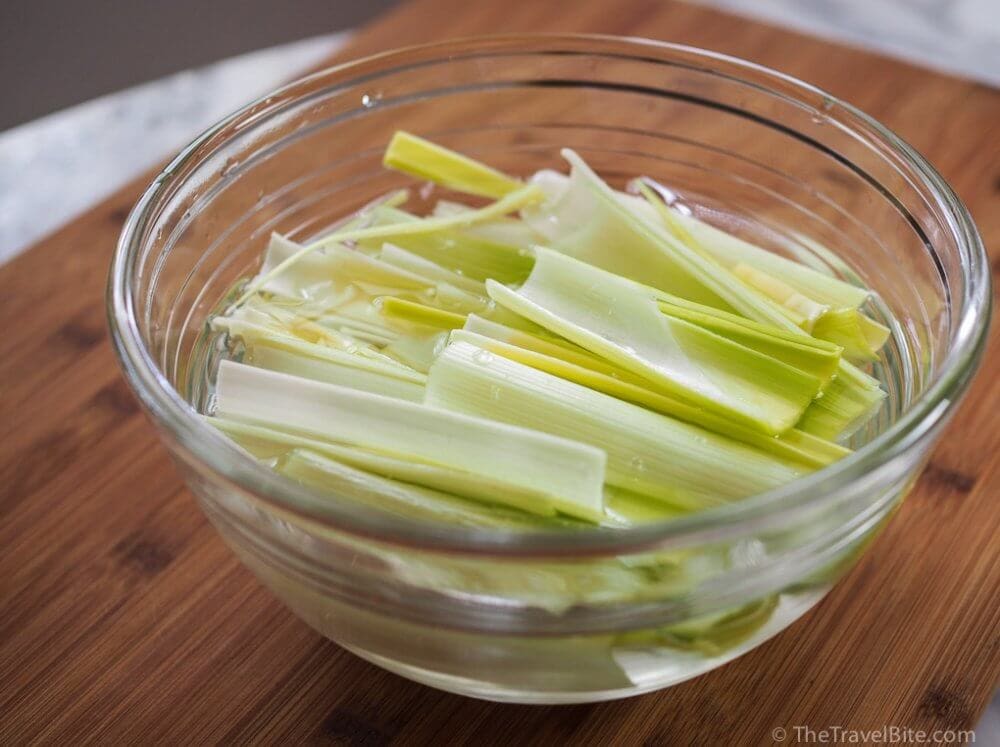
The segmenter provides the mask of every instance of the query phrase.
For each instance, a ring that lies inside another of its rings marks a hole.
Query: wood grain
[[[993,332],[985,368],[913,494],[855,570],[813,611],[787,632],[728,666],[673,689],[620,702],[578,707],[522,707],[484,703],[436,692],[379,670],[318,637],[263,590],[217,538],[182,485],[115,368],[103,325],[103,287],[109,258],[123,219],[146,179],[139,180],[72,222],[0,270],[0,559],[0,743],[389,743],[769,744],[774,726],[875,728],[890,724],[917,729],[969,729],[975,724],[1000,676],[1000,457],[1000,328]],[[886,122],[931,159],[970,207],[1000,272],[1000,91],[684,4],[639,0],[576,0],[566,3],[419,0],[396,10],[359,35],[345,55],[352,56],[403,44],[489,31],[574,30],[655,37],[717,49],[782,69],[828,89]]]

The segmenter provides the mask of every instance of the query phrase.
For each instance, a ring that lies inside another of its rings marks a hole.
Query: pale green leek
[[[397,131],[393,137],[384,155],[383,166],[435,182],[451,189],[494,199],[499,199],[522,187],[522,183],[465,156],[404,131]]]
[[[655,293],[626,279],[552,251],[539,249],[531,275],[517,292],[491,280],[486,284],[490,296],[499,304],[634,373],[654,381],[666,391],[698,407],[729,417],[743,424],[775,436],[794,426],[821,387],[818,378],[686,321],[661,313]]]
[[[506,501],[521,509],[544,514],[555,508],[568,514],[596,521],[604,515],[602,493],[605,456],[600,450],[578,442],[475,417],[466,416],[387,397],[256,368],[223,360],[219,369],[216,397],[218,416],[382,452],[388,455],[438,465],[489,477],[512,488]]]
[[[763,491],[789,481],[805,473],[808,469],[706,430],[654,412],[494,354],[465,342],[450,343],[436,360],[428,376],[426,401],[432,405],[538,430],[587,443],[607,453],[606,481],[611,485],[658,499],[680,510],[693,511]]]
[[[408,192],[391,193],[305,246],[274,234],[258,273],[211,326],[230,348],[216,379],[214,425],[253,455],[290,479],[403,518],[462,526],[520,530],[597,524],[611,529],[674,518],[770,490],[850,454],[841,443],[878,413],[886,396],[878,381],[851,362],[875,361],[890,331],[861,311],[871,294],[818,269],[775,255],[694,218],[658,198],[644,178],[632,182],[642,196],[612,190],[574,151],[563,150],[571,173],[538,172],[527,182],[413,135],[400,131],[385,152],[385,166],[456,191],[496,201],[483,207],[441,200],[425,218],[404,210]],[[627,578],[670,570],[694,578],[685,552],[630,558]],[[713,618],[704,624],[726,630],[742,626]],[[668,637],[679,640],[688,634],[675,625]]]

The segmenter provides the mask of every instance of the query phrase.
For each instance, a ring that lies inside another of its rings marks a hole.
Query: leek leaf
[[[305,450],[337,461],[342,464],[386,478],[425,487],[497,506],[505,504],[512,505],[509,495],[513,494],[531,503],[531,515],[555,516],[555,509],[537,503],[534,490],[520,493],[507,482],[444,466],[398,458],[370,450],[301,436],[270,428],[218,417],[205,418],[209,423],[228,435],[257,458],[276,461],[293,450]]]
[[[422,384],[351,365],[331,361],[328,356],[318,357],[309,356],[265,343],[249,346],[243,362],[265,369],[400,399],[416,402],[423,400],[423,388]],[[355,361],[366,360],[357,356],[347,355]]]
[[[827,340],[843,347],[845,357],[853,361],[874,361],[878,359],[878,352],[888,339],[890,332],[886,327],[874,321],[856,309],[845,308],[831,310],[817,321],[812,332],[818,338]]]
[[[539,248],[531,275],[518,292],[488,280],[487,290],[494,301],[625,369],[651,380],[668,393],[706,410],[712,411],[774,436],[792,427],[818,392],[821,382],[815,377],[688,322],[662,314],[658,306],[656,293],[638,284],[557,253]]]
[[[816,302],[833,307],[858,308],[868,300],[870,293],[865,289],[854,286],[817,270],[759,247],[688,215],[674,211],[676,219],[697,242],[705,250],[723,265],[730,268],[743,264],[754,268],[786,284]]]
[[[426,234],[468,226],[516,211],[539,199],[538,190],[528,185],[512,192],[495,202],[482,208],[448,218],[429,218],[421,220],[343,230],[322,238],[305,246],[255,278],[234,305],[239,306],[285,272],[311,254],[331,246],[336,246],[346,241],[356,241],[374,239],[397,239],[403,236]]]
[[[509,343],[464,330],[458,330],[450,336],[450,342],[466,342],[505,358],[576,383],[605,394],[693,424],[699,424],[711,431],[751,445],[766,452],[816,468],[825,466],[849,454],[850,450],[795,429],[775,437],[738,425],[723,417],[700,410],[682,401],[648,388],[649,384],[625,371],[610,366],[595,358],[590,359],[595,365],[580,364],[583,356],[535,338],[536,342],[529,341],[530,335],[522,333],[512,337],[520,343]],[[603,366],[611,372],[599,370]]]
[[[660,300],[659,307],[663,313],[673,318],[685,320],[721,336],[776,359],[816,377],[825,385],[838,370],[842,349],[838,345],[747,320],[740,317],[706,307],[695,308],[693,304],[682,304]]]
[[[593,521],[604,516],[601,489],[606,456],[598,449],[567,439],[356,390],[295,377],[222,360],[216,388],[218,416],[375,450],[394,456],[462,470],[509,484],[513,492],[505,498],[518,508],[544,513],[554,507],[568,514]],[[520,497],[526,493],[534,496],[530,501]]]
[[[485,293],[483,283],[474,279],[466,277],[458,272],[445,268],[421,256],[408,251],[391,243],[384,243],[379,254],[379,259],[384,262],[437,282],[447,283],[468,292],[481,295]]]
[[[796,325],[811,333],[817,321],[829,311],[829,306],[812,300],[781,280],[744,263],[739,263],[732,268],[733,274],[751,287],[770,298],[781,306]]]
[[[426,402],[431,405],[574,438],[607,452],[607,484],[658,499],[682,511],[694,511],[776,487],[806,473],[807,469],[698,427],[650,411],[459,341],[448,345],[434,363],[428,377]]]
[[[564,148],[562,155],[572,164],[569,180],[553,175],[545,176],[538,181],[548,198],[538,208],[522,210],[523,218],[549,239],[551,247],[587,263],[682,298],[727,311],[732,311],[754,320],[781,326],[788,321],[777,305],[746,286],[717,262],[680,242],[654,220],[649,220],[650,207],[640,198],[615,192],[573,151]],[[642,209],[630,209],[629,205],[636,203]]]
[[[331,492],[341,500],[346,499],[399,516],[459,526],[512,529],[549,529],[572,526],[571,522],[557,518],[544,518],[494,505],[482,505],[442,491],[402,482],[367,472],[306,449],[295,449],[278,460],[275,468],[279,473],[305,484]]]
[[[498,171],[458,153],[404,131],[396,131],[384,155],[383,163],[385,167],[406,173],[441,185],[454,190],[489,198],[498,199],[522,187],[522,183]]]
[[[466,323],[467,316],[439,309],[399,298],[388,296],[379,298],[381,312],[387,317],[416,323],[443,329],[459,329]]]
[[[493,242],[518,248],[529,249],[536,245],[544,243],[544,237],[523,221],[515,218],[507,217],[501,217],[490,221],[479,223],[464,230],[466,234]],[[438,217],[447,217],[471,210],[470,206],[445,200],[439,200],[435,205],[432,214]]]
[[[887,395],[880,387],[878,381],[846,361],[841,361],[837,377],[832,380],[821,397],[813,402],[803,415],[797,426],[800,430],[826,440],[845,440],[862,427],[879,411]]]
[[[431,233],[394,236],[393,243],[440,266],[467,277],[481,282],[491,278],[507,283],[522,281],[530,271],[532,262],[531,255],[524,248],[473,233],[476,225],[459,230],[444,230]],[[403,211],[394,209],[378,209],[372,214],[377,226],[386,226],[417,222],[419,218]],[[372,242],[361,241],[361,247],[370,247]],[[453,219],[461,214],[453,214],[445,218]],[[492,225],[495,221],[486,221],[486,225]],[[462,214],[467,215],[471,210]]]

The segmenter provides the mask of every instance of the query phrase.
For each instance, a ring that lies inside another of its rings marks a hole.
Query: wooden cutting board
[[[1000,427],[1000,326],[994,329],[986,365],[913,494],[858,566],[817,608],[776,639],[722,669],[666,691],[619,702],[571,707],[531,707],[490,704],[444,694],[385,673],[320,638],[279,604],[241,567],[204,520],[117,372],[105,332],[103,294],[106,270],[120,226],[146,179],[141,179],[92,209],[0,270],[0,745],[40,742],[167,743],[239,742],[380,744],[385,743],[769,744],[779,726],[794,743],[795,727],[970,729],[978,720],[1000,676]],[[903,135],[940,169],[970,207],[1000,270],[1000,91],[686,4],[653,0],[575,0],[571,2],[420,0],[401,7],[358,35],[344,57],[417,42],[485,32],[554,30],[593,31],[673,40],[739,55],[811,81],[866,110]]]

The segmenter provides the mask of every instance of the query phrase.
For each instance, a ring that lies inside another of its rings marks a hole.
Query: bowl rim
[[[127,381],[157,425],[168,432],[185,462],[205,467],[276,512],[290,514],[348,534],[405,547],[462,554],[556,557],[635,553],[724,540],[756,532],[804,512],[822,509],[853,483],[892,466],[893,462],[929,435],[952,414],[983,356],[991,318],[992,295],[988,256],[968,210],[936,169],[902,138],[867,114],[821,89],[782,72],[740,58],[692,46],[641,38],[598,34],[524,33],[472,36],[397,48],[354,59],[305,75],[253,101],[212,126],[183,148],[147,187],[127,217],[110,265],[107,290],[107,313],[114,351]],[[334,504],[326,494],[287,479],[252,458],[208,424],[177,392],[157,366],[139,333],[130,281],[150,214],[184,168],[207,145],[240,122],[265,119],[317,83],[333,88],[353,85],[375,70],[380,78],[411,68],[414,55],[423,63],[445,62],[459,55],[493,56],[501,53],[607,55],[615,56],[662,64],[693,66],[701,71],[730,76],[830,118],[833,111],[843,117],[834,123],[886,145],[936,201],[961,252],[963,280],[963,314],[955,320],[952,343],[935,380],[888,429],[846,458],[788,484],[740,501],[680,518],[624,529],[582,528],[573,532],[489,530],[441,526],[394,517],[363,507]],[[822,111],[807,101],[820,101]],[[742,76],[757,76],[753,83]]]

